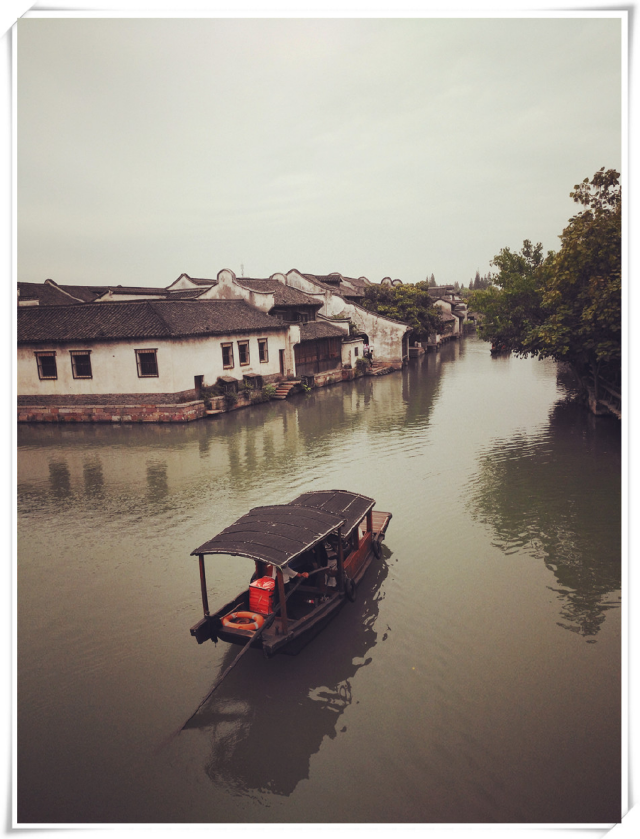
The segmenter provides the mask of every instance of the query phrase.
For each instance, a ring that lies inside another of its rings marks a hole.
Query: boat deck
[[[390,520],[393,514],[374,510],[372,513],[372,529],[374,538],[376,538],[384,535],[386,531]]]

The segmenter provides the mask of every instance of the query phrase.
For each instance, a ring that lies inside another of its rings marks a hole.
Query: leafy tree
[[[479,332],[485,339],[500,343],[521,355],[536,355],[570,363],[588,394],[593,408],[598,396],[598,377],[615,386],[620,382],[621,348],[621,191],[618,172],[602,167],[591,180],[587,178],[569,194],[584,209],[571,218],[562,233],[560,251],[543,256],[540,243],[533,248],[527,239],[518,255],[505,248],[494,258],[493,263],[500,271],[491,280],[496,284],[478,292],[476,280],[470,306],[484,316]]]
[[[430,334],[442,331],[443,327],[438,307],[433,306],[428,291],[429,285],[425,282],[421,282],[414,285],[406,284],[396,286],[370,285],[365,288],[364,307],[387,317],[409,324],[413,329],[413,337],[419,340],[426,340]]]
[[[431,287],[436,287],[436,281],[433,273],[432,273],[428,282],[428,286]]]
[[[585,208],[571,218],[561,237],[562,246],[556,258],[553,272],[543,291],[543,304],[551,312],[539,330],[542,352],[556,359],[570,361],[580,377],[600,375],[615,384],[619,384],[621,359],[621,190],[618,172],[602,167],[590,181],[587,177],[581,184],[575,186],[571,197]]]
[[[505,248],[495,257],[492,263],[500,269],[494,284],[483,289],[481,280],[477,278],[469,304],[472,309],[481,313],[483,318],[478,330],[481,337],[522,355],[539,353],[536,331],[545,318],[542,303],[542,288],[552,255],[544,256],[540,242],[535,247],[526,239],[519,254]]]

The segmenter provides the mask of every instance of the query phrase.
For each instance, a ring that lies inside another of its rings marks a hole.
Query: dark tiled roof
[[[328,286],[334,289],[338,287],[341,294],[362,296],[364,288],[372,283],[366,278],[356,278],[346,277],[337,272],[326,275],[303,274],[303,276],[324,286]]]
[[[341,283],[339,287],[340,294],[344,297],[349,298],[364,298],[364,291],[360,288],[355,288],[349,284],[345,283]]]
[[[301,275],[322,289],[327,289],[345,298],[354,298],[361,299],[364,295],[360,288],[356,288],[349,283],[343,282],[343,278],[339,274],[327,275],[315,275],[306,273]]]
[[[355,278],[347,277],[342,278],[350,284],[358,288],[363,289],[372,284],[370,280],[365,277]]]
[[[115,294],[139,295],[156,294],[167,295],[169,292],[164,288],[148,287],[138,287],[117,285],[119,286],[110,286],[106,287],[105,292],[111,292]]]
[[[177,279],[185,278],[198,285],[207,286],[212,286],[217,284],[217,279],[198,278],[190,277],[187,273],[183,273]]]
[[[311,321],[300,324],[301,341],[315,340],[321,338],[338,337],[343,338],[349,335],[344,330],[326,321]]]
[[[195,289],[187,289],[176,291],[168,291],[166,295],[166,299],[174,300],[178,299],[196,299],[206,292],[206,289],[202,288]]]
[[[335,290],[335,286],[323,282],[320,278],[315,275],[304,273],[302,276],[322,288],[325,289]]]
[[[318,275],[306,274],[307,277],[315,279],[323,283],[331,285],[335,285],[340,283],[343,277],[338,273],[333,273],[328,275]]]
[[[103,303],[89,306],[23,307],[18,310],[18,343],[147,338],[165,338],[252,332],[283,328],[282,322],[253,308],[243,301],[215,301],[145,300],[147,301]]]
[[[70,285],[65,285],[60,285],[59,287],[75,297],[79,298],[84,302],[91,302],[107,291],[107,286]]]
[[[199,278],[195,278],[189,277],[190,280],[198,285],[207,286],[209,287],[215,285],[218,283],[217,279]]]
[[[19,301],[39,301],[39,305],[46,306],[68,305],[83,301],[78,293],[70,290],[74,287],[60,287],[56,284],[42,283],[18,282],[19,297]],[[75,302],[71,297],[76,298]],[[68,294],[63,292],[68,290]]]
[[[274,295],[274,305],[279,306],[313,306],[317,308],[322,308],[322,302],[314,299],[304,292],[273,279],[258,279],[241,277],[237,278],[237,282],[241,285],[256,291],[267,292],[272,292]]]

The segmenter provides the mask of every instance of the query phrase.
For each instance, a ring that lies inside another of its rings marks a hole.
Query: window
[[[73,377],[74,379],[83,378],[92,378],[92,373],[90,351],[83,350],[81,351],[70,351]]]
[[[258,339],[259,359],[260,362],[268,362],[268,339]]]
[[[158,377],[157,353],[157,349],[147,349],[143,350],[135,350],[136,354],[138,374],[139,377]]]
[[[356,346],[354,349],[354,353],[355,357],[358,357],[359,353],[359,348]]]
[[[36,352],[35,354],[37,362],[39,379],[41,380],[50,379],[57,379],[56,352]]]
[[[233,350],[233,346],[231,343],[221,344],[222,349],[222,353],[223,365],[224,368],[234,368]]]
[[[249,342],[245,341],[241,342],[239,340],[238,344],[239,360],[240,365],[243,366],[249,365],[250,361],[249,354]]]

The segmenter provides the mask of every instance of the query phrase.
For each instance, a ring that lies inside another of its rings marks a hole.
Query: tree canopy
[[[413,337],[419,340],[427,340],[429,335],[442,331],[443,326],[440,316],[438,307],[433,306],[428,291],[429,284],[425,281],[413,285],[405,284],[396,286],[380,285],[370,285],[365,288],[365,298],[362,303],[364,307],[387,317],[409,324],[413,329]]]
[[[557,253],[549,252],[544,256],[540,242],[534,248],[527,239],[518,254],[505,247],[492,261],[499,271],[492,278],[494,285],[484,290],[473,292],[469,306],[484,316],[479,330],[481,337],[504,346],[520,355],[537,355],[571,363],[579,377],[599,376],[614,384],[619,382],[621,358],[621,191],[618,172],[602,167],[591,180],[587,178],[569,194],[583,209],[571,218],[560,236],[561,248]]]
[[[484,315],[478,330],[481,337],[522,355],[537,355],[539,351],[536,331],[544,320],[542,301],[542,289],[544,285],[544,273],[548,271],[553,255],[544,256],[541,243],[534,246],[526,239],[519,254],[505,247],[491,262],[500,270],[494,277],[494,284],[485,289],[473,292],[468,306]]]

